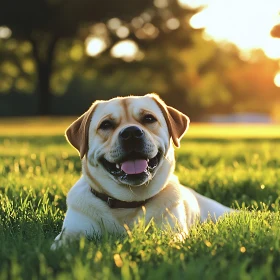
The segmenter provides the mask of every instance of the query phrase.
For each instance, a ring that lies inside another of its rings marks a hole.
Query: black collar
[[[153,197],[147,199],[142,201],[130,201],[132,202],[123,201],[113,198],[103,193],[100,193],[95,190],[91,188],[91,192],[98,198],[102,200],[107,203],[107,205],[111,208],[136,208],[145,205],[148,201],[152,199]]]

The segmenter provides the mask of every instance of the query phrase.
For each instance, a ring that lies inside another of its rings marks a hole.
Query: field
[[[82,239],[54,252],[50,250],[51,242],[60,230],[66,209],[65,198],[67,192],[80,175],[80,163],[77,152],[64,140],[63,131],[72,119],[43,119],[37,120],[27,119],[21,120],[14,119],[0,121],[0,279],[167,279],[274,279],[280,279],[280,216],[279,212],[280,182],[280,126],[194,125],[183,140],[180,149],[176,151],[177,163],[176,172],[182,183],[193,188],[199,192],[224,204],[241,210],[238,214],[221,219],[215,224],[209,222],[194,226],[189,236],[184,243],[175,242],[171,232],[161,232],[152,225],[142,225],[130,231],[124,236],[105,236],[101,239],[89,240]]]

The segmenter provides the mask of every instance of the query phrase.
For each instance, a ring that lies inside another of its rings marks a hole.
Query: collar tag
[[[110,197],[108,197],[107,200],[107,205],[111,208],[112,208],[114,203],[114,199]]]

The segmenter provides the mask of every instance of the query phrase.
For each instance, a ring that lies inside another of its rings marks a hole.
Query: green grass
[[[6,125],[9,129],[1,129],[0,140],[0,279],[218,279],[280,279],[280,219],[279,208],[280,186],[280,142],[277,130],[259,140],[254,133],[246,133],[246,139],[242,139],[240,131],[238,137],[226,133],[221,136],[221,127],[205,126],[192,126],[195,133],[184,138],[180,150],[177,150],[177,165],[176,172],[182,183],[191,187],[203,194],[230,206],[249,210],[222,219],[216,224],[210,222],[194,226],[185,243],[176,242],[170,232],[161,232],[151,224],[147,227],[141,225],[124,236],[105,236],[99,240],[80,240],[54,252],[49,249],[54,238],[60,230],[66,209],[65,198],[67,192],[80,176],[80,162],[76,151],[68,145],[62,134],[65,127],[60,122],[54,131],[51,130],[51,123],[30,121],[31,130],[26,133],[19,133],[25,129],[20,125]],[[232,133],[231,128],[226,129]]]

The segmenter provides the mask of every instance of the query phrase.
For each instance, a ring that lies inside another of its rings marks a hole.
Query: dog
[[[188,234],[190,228],[197,220],[204,221],[210,218],[214,221],[224,214],[233,210],[188,188],[181,185],[174,174],[175,162],[173,145],[179,147],[181,139],[188,128],[190,122],[188,117],[174,108],[166,105],[156,94],[148,94],[144,96],[117,97],[107,101],[95,101],[89,109],[66,129],[66,136],[71,145],[78,150],[82,163],[82,176],[67,194],[67,210],[61,233],[56,237],[52,249],[64,242],[84,236],[103,235],[105,230],[110,233],[125,233],[125,225],[132,228],[143,216],[147,224],[152,218],[156,225],[163,229],[167,227],[178,228],[184,235]]]

